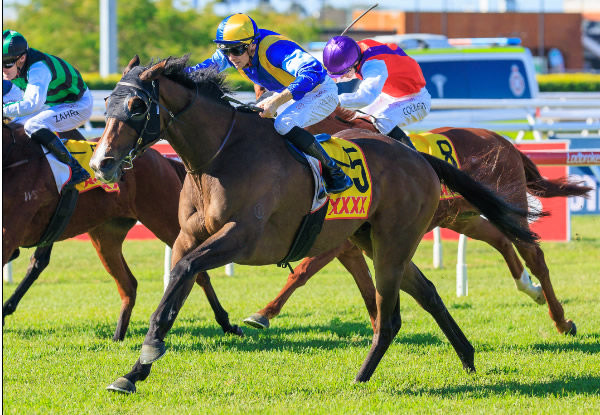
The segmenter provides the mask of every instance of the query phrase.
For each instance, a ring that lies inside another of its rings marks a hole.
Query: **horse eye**
[[[140,116],[144,115],[147,109],[145,102],[141,99],[137,98],[134,98],[130,103],[130,111],[133,117],[134,116]]]

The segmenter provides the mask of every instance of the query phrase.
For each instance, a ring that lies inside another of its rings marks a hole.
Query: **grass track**
[[[433,283],[476,350],[477,375],[465,375],[455,353],[435,324],[406,294],[400,295],[403,327],[368,384],[354,385],[353,379],[368,350],[372,334],[367,315],[355,285],[336,260],[294,295],[267,332],[244,327],[246,338],[223,337],[201,290],[194,289],[167,339],[168,355],[155,364],[148,381],[138,383],[138,393],[129,397],[104,391],[105,386],[128,371],[138,356],[149,318],[161,298],[163,246],[157,242],[128,242],[124,253],[138,282],[138,296],[127,338],[121,343],[111,342],[120,303],[114,282],[105,272],[88,242],[66,241],[55,246],[51,264],[21,303],[15,314],[7,318],[3,333],[3,414],[90,413],[114,414],[199,413],[496,413],[600,413],[600,290],[597,279],[600,262],[600,217],[573,217],[573,242],[543,244],[557,296],[563,303],[566,315],[577,323],[579,334],[574,338],[558,335],[544,306],[539,306],[517,291],[499,254],[487,245],[472,240],[468,244],[469,297],[455,297],[456,243],[444,242],[444,269],[434,270],[431,264],[432,243],[424,241],[414,259]],[[222,268],[211,273],[216,292],[235,323],[262,307],[280,290],[287,273],[275,266],[255,267],[236,266],[234,277],[226,277]],[[24,250],[14,265],[16,283],[23,276],[31,250]],[[16,286],[3,284],[3,300],[7,299]]]

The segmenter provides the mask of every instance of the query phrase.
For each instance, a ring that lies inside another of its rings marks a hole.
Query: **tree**
[[[215,15],[212,2],[208,4],[203,10],[199,11],[193,9],[183,10],[173,7],[173,0],[124,0],[118,2],[117,8],[118,44],[118,67],[123,68],[135,54],[139,55],[142,63],[147,63],[152,59],[183,55],[189,53],[191,62],[197,62],[210,56],[215,51],[214,39],[217,26],[224,17]],[[99,4],[97,0],[30,0],[28,4],[15,4],[18,15],[17,21],[4,23],[4,27],[21,32],[27,39],[31,47],[63,58],[83,72],[97,72],[99,68]],[[318,32],[316,19],[302,19],[297,15],[281,15],[271,10],[256,10],[249,13],[256,21],[259,26],[277,31],[299,42],[311,40]]]

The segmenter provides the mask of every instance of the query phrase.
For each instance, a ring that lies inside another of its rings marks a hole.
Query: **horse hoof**
[[[234,325],[230,327],[232,328],[225,331],[225,334],[230,334],[235,335],[240,337],[244,337],[244,335],[243,331],[240,326]]]
[[[107,390],[113,391],[125,394],[131,394],[136,392],[135,384],[124,377],[120,377],[114,382],[106,387]]]
[[[256,313],[243,320],[244,323],[252,327],[259,329],[268,329],[270,324],[268,319],[260,314]]]
[[[570,325],[571,323],[571,327],[566,333],[565,331],[565,335],[576,336],[577,332],[576,324],[571,320],[569,320]]]
[[[166,347],[164,342],[160,342],[159,344],[155,345],[151,345],[143,344],[141,350],[140,358],[139,359],[141,364],[145,365],[146,364],[150,364],[156,361],[162,357],[166,352]]]

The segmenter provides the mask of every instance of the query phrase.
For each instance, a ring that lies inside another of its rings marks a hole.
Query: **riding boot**
[[[69,181],[64,186],[64,188],[74,187],[73,186],[90,178],[89,174],[72,156],[58,137],[48,129],[44,128],[31,134],[31,138],[35,141],[44,146],[61,162],[68,165],[71,170],[71,176]]]
[[[340,193],[344,191],[352,186],[352,181],[326,152],[319,142],[317,142],[314,136],[307,131],[299,127],[295,126],[291,131],[283,136],[304,152],[320,161],[323,169],[323,176],[327,193],[333,194]]]
[[[417,150],[416,149],[410,138],[402,129],[397,126],[396,125],[387,135],[390,137],[402,143],[415,150]]]

